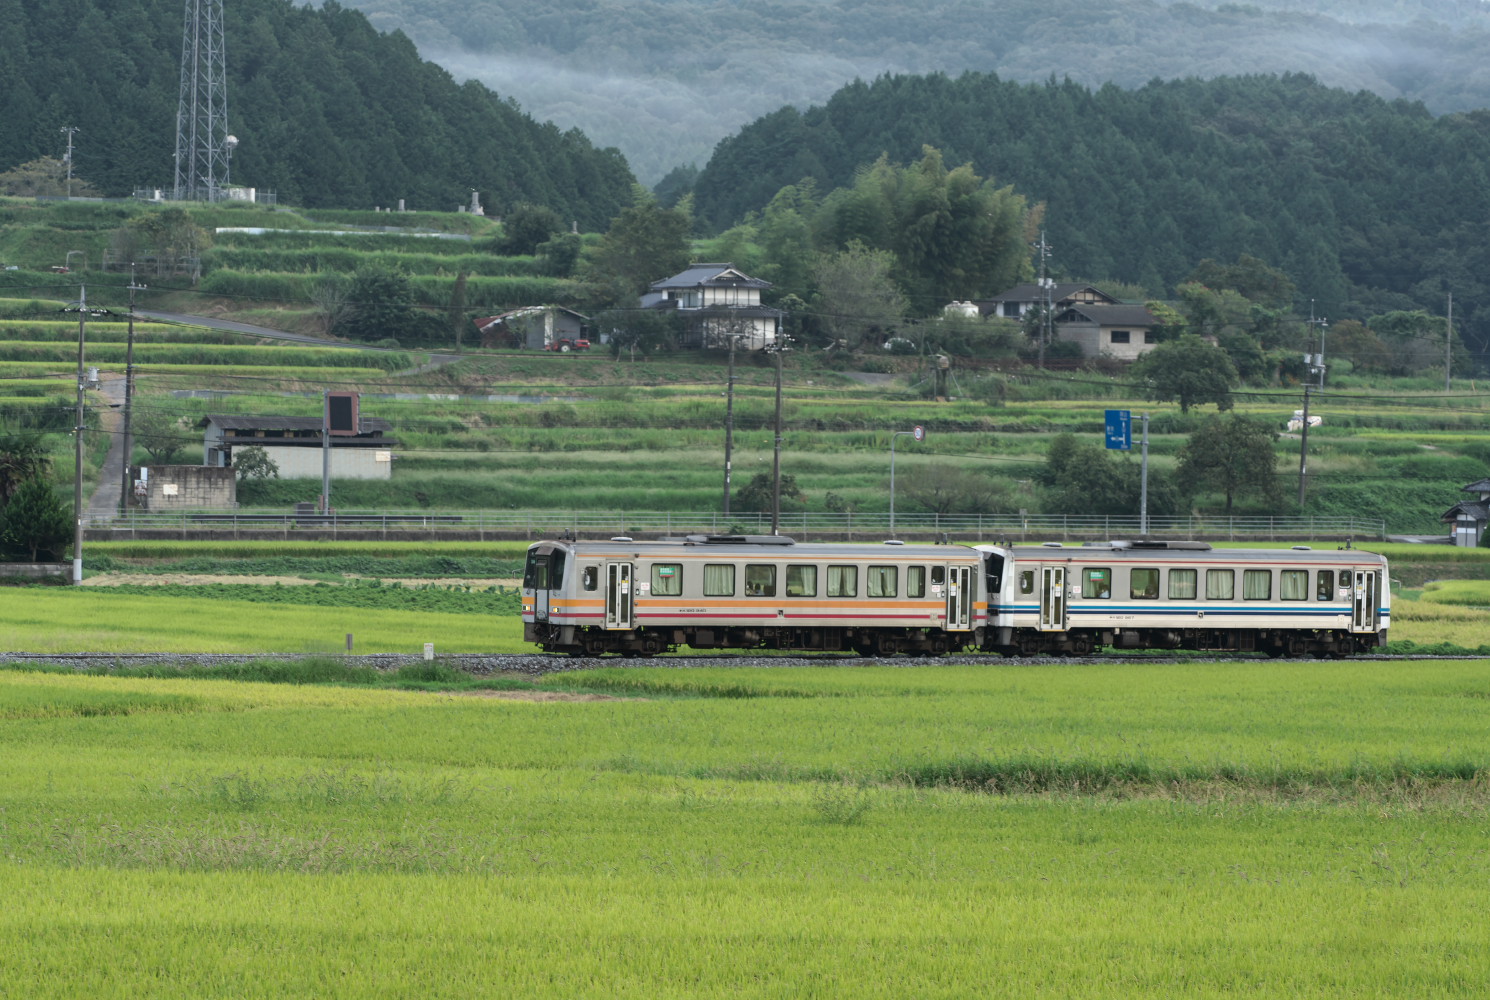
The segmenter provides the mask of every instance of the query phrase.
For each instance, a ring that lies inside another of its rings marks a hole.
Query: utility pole
[[[1320,349],[1318,355],[1306,354],[1305,359],[1308,370],[1304,384],[1304,401],[1302,410],[1299,483],[1298,490],[1298,505],[1301,511],[1305,503],[1307,478],[1307,446],[1310,423],[1309,414],[1311,390],[1314,386],[1312,379],[1317,375],[1319,388],[1323,389],[1325,374],[1324,349],[1324,331],[1328,324],[1327,319],[1321,317],[1316,319],[1313,314],[1314,306],[1311,298],[1311,313],[1309,324],[1318,326],[1320,334]]]
[[[1453,328],[1452,293],[1448,292],[1446,331],[1445,356],[1445,388],[1446,392],[1452,391],[1451,376],[1452,352],[1451,353]]]
[[[771,531],[772,536],[780,534],[780,512],[781,482],[780,463],[782,440],[782,397],[783,363],[782,354],[785,346],[779,337],[775,345],[775,397],[772,518]]]
[[[133,443],[131,427],[132,423],[132,403],[134,384],[133,352],[135,312],[135,293],[149,286],[136,284],[134,263],[131,267],[131,279],[128,288],[130,294],[129,305],[126,364],[125,393],[123,411],[122,439],[123,461],[119,512],[122,516],[128,512],[128,500],[132,484],[131,480]]]
[[[1140,536],[1147,539],[1149,533],[1148,508],[1148,456],[1149,434],[1149,415],[1145,413],[1141,415],[1142,423],[1141,467],[1140,514]]]
[[[330,463],[331,459],[330,444],[329,395],[328,390],[323,390],[322,451],[322,478],[321,513],[328,516],[331,512],[329,501],[330,491]]]
[[[730,516],[731,504],[732,443],[733,421],[733,401],[735,377],[735,353],[737,337],[732,335],[729,338],[728,373],[727,377],[724,472],[723,497],[723,513],[726,518]]]
[[[67,168],[67,185],[66,192],[69,199],[72,195],[73,149],[74,148],[73,139],[74,134],[80,131],[77,127],[67,126],[59,130],[67,136],[67,148],[64,158]]]
[[[80,289],[78,343],[77,352],[77,383],[75,425],[74,516],[75,520],[72,583],[79,586],[82,582],[83,510],[83,444],[86,379],[84,365],[85,328],[87,315],[86,286],[81,284]]]
[[[1045,366],[1045,358],[1047,343],[1049,343],[1053,304],[1051,297],[1051,281],[1047,276],[1047,262],[1052,249],[1046,241],[1045,232],[1042,228],[1039,242],[1036,246],[1040,261],[1040,267],[1038,283],[1041,290],[1042,314],[1040,318],[1040,328],[1038,334],[1038,349],[1037,364],[1042,370]]]

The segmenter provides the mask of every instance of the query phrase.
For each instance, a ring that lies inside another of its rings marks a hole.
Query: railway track
[[[994,668],[1017,665],[1131,664],[1177,662],[1272,662],[1260,654],[1139,653],[1094,655],[1082,657],[1004,657],[993,654],[963,654],[934,657],[861,657],[850,654],[819,654],[803,656],[724,653],[701,655],[674,654],[657,657],[575,657],[533,653],[529,654],[455,654],[439,656],[436,661],[476,676],[513,672],[532,676],[599,667],[645,666],[679,668],[712,666],[775,667],[842,665],[919,666],[975,664]],[[0,652],[0,664],[60,665],[82,671],[116,666],[122,668],[150,666],[177,667],[225,665],[253,660],[293,661],[310,658],[318,654],[114,653],[46,653]],[[426,662],[420,654],[319,655],[332,656],[348,665],[390,671]],[[1425,660],[1488,660],[1486,656],[1419,656],[1372,654],[1349,658],[1354,662],[1383,662]],[[1296,662],[1313,663],[1317,660],[1307,659]]]

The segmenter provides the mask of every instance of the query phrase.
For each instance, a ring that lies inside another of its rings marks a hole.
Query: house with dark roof
[[[740,350],[761,349],[774,345],[779,338],[784,312],[761,305],[761,292],[772,287],[771,283],[748,276],[728,263],[698,263],[680,273],[653,283],[641,300],[642,309],[674,309],[685,322],[684,347],[726,348],[733,337]]]
[[[231,414],[206,415],[196,426],[204,430],[204,466],[232,466],[234,450],[252,446],[260,447],[275,464],[281,478],[320,478],[322,474],[322,417],[260,416]],[[355,433],[332,432],[330,436],[330,469],[332,478],[353,479],[391,479],[393,451],[401,442],[389,435],[392,425],[388,420],[358,416]]]
[[[1475,499],[1461,500],[1441,516],[1440,521],[1450,526],[1454,545],[1462,547],[1477,547],[1490,518],[1490,479],[1483,479],[1463,487],[1462,491],[1473,495]]]
[[[1030,311],[1043,307],[1046,300],[1045,291],[1038,283],[1022,283],[997,296],[986,299],[971,300],[971,305],[976,307],[980,316],[985,319],[994,316],[1021,321]],[[1089,284],[1069,282],[1050,282],[1050,302],[1057,313],[1066,307],[1074,305],[1117,305],[1120,301]]]
[[[1103,356],[1124,360],[1133,360],[1154,346],[1156,341],[1153,329],[1160,322],[1145,305],[1080,303],[1067,306],[1056,313],[1054,323],[1056,339],[1080,344],[1084,357],[1093,358]]]

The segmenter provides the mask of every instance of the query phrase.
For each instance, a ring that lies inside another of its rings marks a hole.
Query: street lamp
[[[924,426],[917,425],[910,431],[892,432],[890,451],[890,494],[889,517],[889,533],[892,540],[895,536],[895,449],[896,439],[900,436],[912,436],[916,442],[924,441],[925,435]]]

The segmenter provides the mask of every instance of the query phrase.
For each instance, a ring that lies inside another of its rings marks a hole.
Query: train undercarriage
[[[1261,652],[1272,658],[1293,657],[1339,658],[1368,652],[1386,641],[1385,633],[1354,634],[1343,630],[1284,629],[1080,629],[1057,632],[1006,628],[992,629],[985,649],[1007,656],[1055,655],[1060,656],[1086,656],[1102,650],[1183,650],[1199,652]]]
[[[695,649],[767,649],[788,651],[853,652],[863,656],[890,656],[900,654],[938,656],[977,646],[982,632],[949,632],[938,628],[898,629],[855,627],[750,627],[610,630],[535,622],[525,625],[525,640],[538,644],[545,652],[590,656],[614,653],[629,656],[651,656],[686,646]]]

